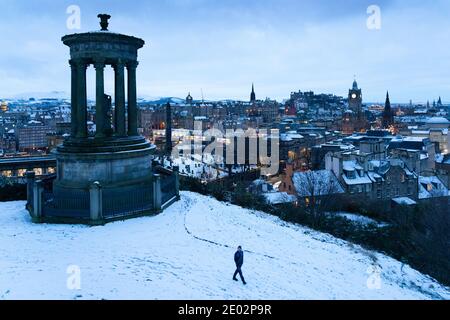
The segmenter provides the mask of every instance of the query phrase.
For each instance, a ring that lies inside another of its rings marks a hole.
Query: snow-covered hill
[[[102,227],[32,224],[21,202],[0,203],[0,299],[267,299],[450,299],[450,291],[431,279],[389,257],[365,250],[329,236],[283,222],[274,217],[225,204],[197,194],[184,192],[181,200],[160,215],[115,223]],[[242,245],[247,251],[243,270],[249,284],[245,286],[231,280],[234,269],[233,255],[236,245]],[[68,266],[79,266],[81,273],[81,291],[72,291],[67,288]],[[381,274],[381,288],[377,290],[376,271],[379,267]]]
[[[62,91],[53,91],[49,92],[29,92],[18,94],[13,97],[11,97],[15,100],[27,100],[31,98],[33,98],[37,100],[42,99],[56,99],[61,100],[66,99],[70,99],[70,93],[69,93]]]

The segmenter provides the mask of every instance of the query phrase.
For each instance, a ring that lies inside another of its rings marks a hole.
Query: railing
[[[59,188],[53,189],[53,182],[57,176],[51,176],[36,181],[34,175],[28,176],[28,196],[27,207],[34,220],[42,222],[47,220],[52,221],[60,219],[65,222],[78,221],[85,221],[89,223],[101,223],[105,221],[151,213],[160,211],[179,195],[178,191],[179,187],[178,174],[170,171],[163,171],[162,175],[157,174],[140,184],[118,188],[103,187],[97,182],[93,183],[89,188],[68,190]]]
[[[43,195],[43,206],[42,211],[43,217],[52,217],[73,218],[90,219],[90,196],[88,190],[78,191],[58,191],[55,193],[52,191],[44,190]]]
[[[176,186],[176,181],[177,177],[173,174],[171,175],[162,175],[161,178],[161,193],[162,201],[161,201],[163,206],[167,203],[172,199],[177,196],[178,193],[175,186]]]
[[[102,205],[103,217],[107,219],[138,214],[151,211],[153,210],[153,183],[147,183],[139,187],[126,187],[119,190],[102,189]]]

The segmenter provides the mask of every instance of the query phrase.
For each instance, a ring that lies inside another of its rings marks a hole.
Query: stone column
[[[42,202],[43,186],[43,182],[39,180],[35,182],[33,188],[33,213],[32,217],[34,222],[41,222],[42,214]]]
[[[102,192],[102,188],[99,182],[96,181],[91,185],[89,190],[90,194],[90,223],[94,225],[102,224],[103,216],[103,205]]]
[[[174,176],[175,174],[175,182],[176,194],[177,200],[180,200],[180,179],[179,170],[179,166],[174,166],[173,171]]]
[[[126,118],[125,113],[126,115],[125,104],[125,85],[124,70],[124,66],[125,66],[123,62],[119,60],[114,67],[115,71],[115,127],[116,135],[122,137],[127,136],[126,127]]]
[[[136,70],[138,63],[137,61],[132,61],[127,64],[128,78],[128,136],[138,136],[137,127],[137,100],[136,77]]]
[[[161,182],[161,176],[158,174],[154,174],[153,179],[154,177],[153,184],[153,207],[155,212],[160,212],[162,208],[162,201]]]
[[[34,203],[33,196],[33,191],[35,179],[35,173],[32,171],[28,171],[26,172],[27,184],[27,209],[31,212],[33,212],[33,207]]]
[[[77,85],[77,64],[72,60],[69,61],[71,68],[71,136],[72,138],[76,137],[78,129],[77,122],[78,118],[77,113],[78,104],[77,99],[78,94]]]
[[[76,89],[77,95],[76,99],[77,109],[76,113],[77,115],[77,131],[76,138],[87,138],[87,102],[86,79],[86,75],[87,63],[79,59],[76,63],[76,83],[77,81]]]
[[[96,138],[102,138],[106,137],[105,132],[106,121],[105,116],[106,112],[104,102],[104,71],[105,65],[104,61],[97,60],[94,65],[96,72]]]

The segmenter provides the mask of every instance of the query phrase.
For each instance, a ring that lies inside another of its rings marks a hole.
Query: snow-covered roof
[[[302,139],[305,137],[300,134],[294,131],[291,131],[287,133],[292,139]]]
[[[342,175],[343,179],[347,185],[356,185],[371,184],[372,182],[372,181],[367,174],[364,173],[364,174],[360,176],[357,172],[355,178],[350,178],[348,177],[344,174]]]
[[[352,160],[348,161],[343,161],[343,169],[344,171],[348,171],[363,170],[363,169],[355,160]]]
[[[443,117],[432,117],[425,122],[428,124],[450,124],[450,121],[447,119]]]
[[[450,194],[449,190],[445,186],[439,178],[435,176],[423,177],[425,176],[419,176],[419,198],[424,199],[436,197],[442,197],[449,196]]]
[[[426,137],[421,137],[407,136],[409,137],[404,137],[403,140],[405,142],[422,142],[426,139],[428,138]]]
[[[414,130],[410,133],[412,133],[412,135],[428,135],[430,134],[430,130]]]
[[[384,178],[380,175],[374,172],[370,171],[367,174],[369,178],[372,182],[384,181]]]
[[[305,137],[295,132],[286,132],[288,133],[281,134],[280,137],[281,141],[288,142],[295,140],[303,139]]]
[[[394,198],[391,200],[400,205],[416,205],[417,203],[417,202],[408,197],[397,197],[399,198]]]

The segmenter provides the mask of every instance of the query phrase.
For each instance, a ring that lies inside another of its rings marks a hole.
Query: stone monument
[[[157,174],[152,166],[154,147],[144,138],[138,134],[136,74],[138,50],[146,43],[141,39],[108,31],[108,23],[109,15],[100,14],[101,31],[67,35],[62,38],[62,42],[70,48],[71,86],[71,135],[55,151],[57,163],[57,175],[49,187],[41,186],[41,194],[33,192],[34,200],[29,202],[36,202],[36,196],[42,203],[36,204],[39,210],[33,208],[32,217],[39,221],[86,222],[92,224],[101,224],[105,221],[135,216],[160,211],[171,195],[178,199],[177,174],[164,170],[164,176]],[[87,99],[86,70],[90,65],[94,65],[96,77],[95,134],[89,134],[87,124]],[[104,71],[107,66],[114,68],[115,80],[114,113],[113,117],[111,97],[105,94],[104,79]],[[125,91],[125,75],[127,79],[127,95]]]

